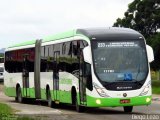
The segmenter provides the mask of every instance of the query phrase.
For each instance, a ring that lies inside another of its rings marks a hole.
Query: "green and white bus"
[[[82,111],[86,107],[123,107],[125,112],[132,112],[133,106],[147,105],[151,104],[151,80],[149,63],[154,60],[152,48],[146,44],[144,37],[139,33],[133,30],[125,28],[114,28],[83,29],[77,29],[55,35],[53,35],[37,40],[29,41],[9,47],[5,52],[5,74],[4,78],[5,92],[6,96],[14,97],[19,103],[28,98],[47,100],[48,102],[48,106],[53,107],[60,103],[66,103],[75,105],[78,112]]]
[[[0,57],[0,82],[3,82],[4,80],[4,74],[3,76],[4,68],[4,57]]]

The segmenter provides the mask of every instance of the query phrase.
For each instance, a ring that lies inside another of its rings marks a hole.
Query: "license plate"
[[[121,99],[120,102],[121,104],[130,103],[130,99]]]

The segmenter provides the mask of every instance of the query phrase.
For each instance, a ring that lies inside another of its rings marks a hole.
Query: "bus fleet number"
[[[105,43],[98,43],[98,47],[105,47]]]

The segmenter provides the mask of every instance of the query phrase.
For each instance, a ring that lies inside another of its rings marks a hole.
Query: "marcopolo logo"
[[[123,96],[126,97],[127,97],[127,93],[123,93]]]
[[[148,114],[142,115],[132,114],[132,120],[159,120],[160,119],[160,115],[152,114]]]

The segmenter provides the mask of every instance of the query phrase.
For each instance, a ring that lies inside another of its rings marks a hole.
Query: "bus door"
[[[83,53],[81,49],[79,52],[79,57],[80,55],[79,60],[80,69],[79,78],[79,86],[80,90],[79,88],[80,102],[81,105],[86,105],[86,79],[84,75],[85,70],[84,72],[85,68],[85,63],[83,57]]]
[[[23,93],[24,97],[29,97],[30,96],[29,91],[29,65],[28,56],[26,53],[23,57],[23,69],[22,73],[23,87]]]
[[[54,53],[53,69],[53,83],[54,97],[55,102],[56,100],[59,101],[59,61],[60,53],[61,52],[57,51],[55,52]]]

